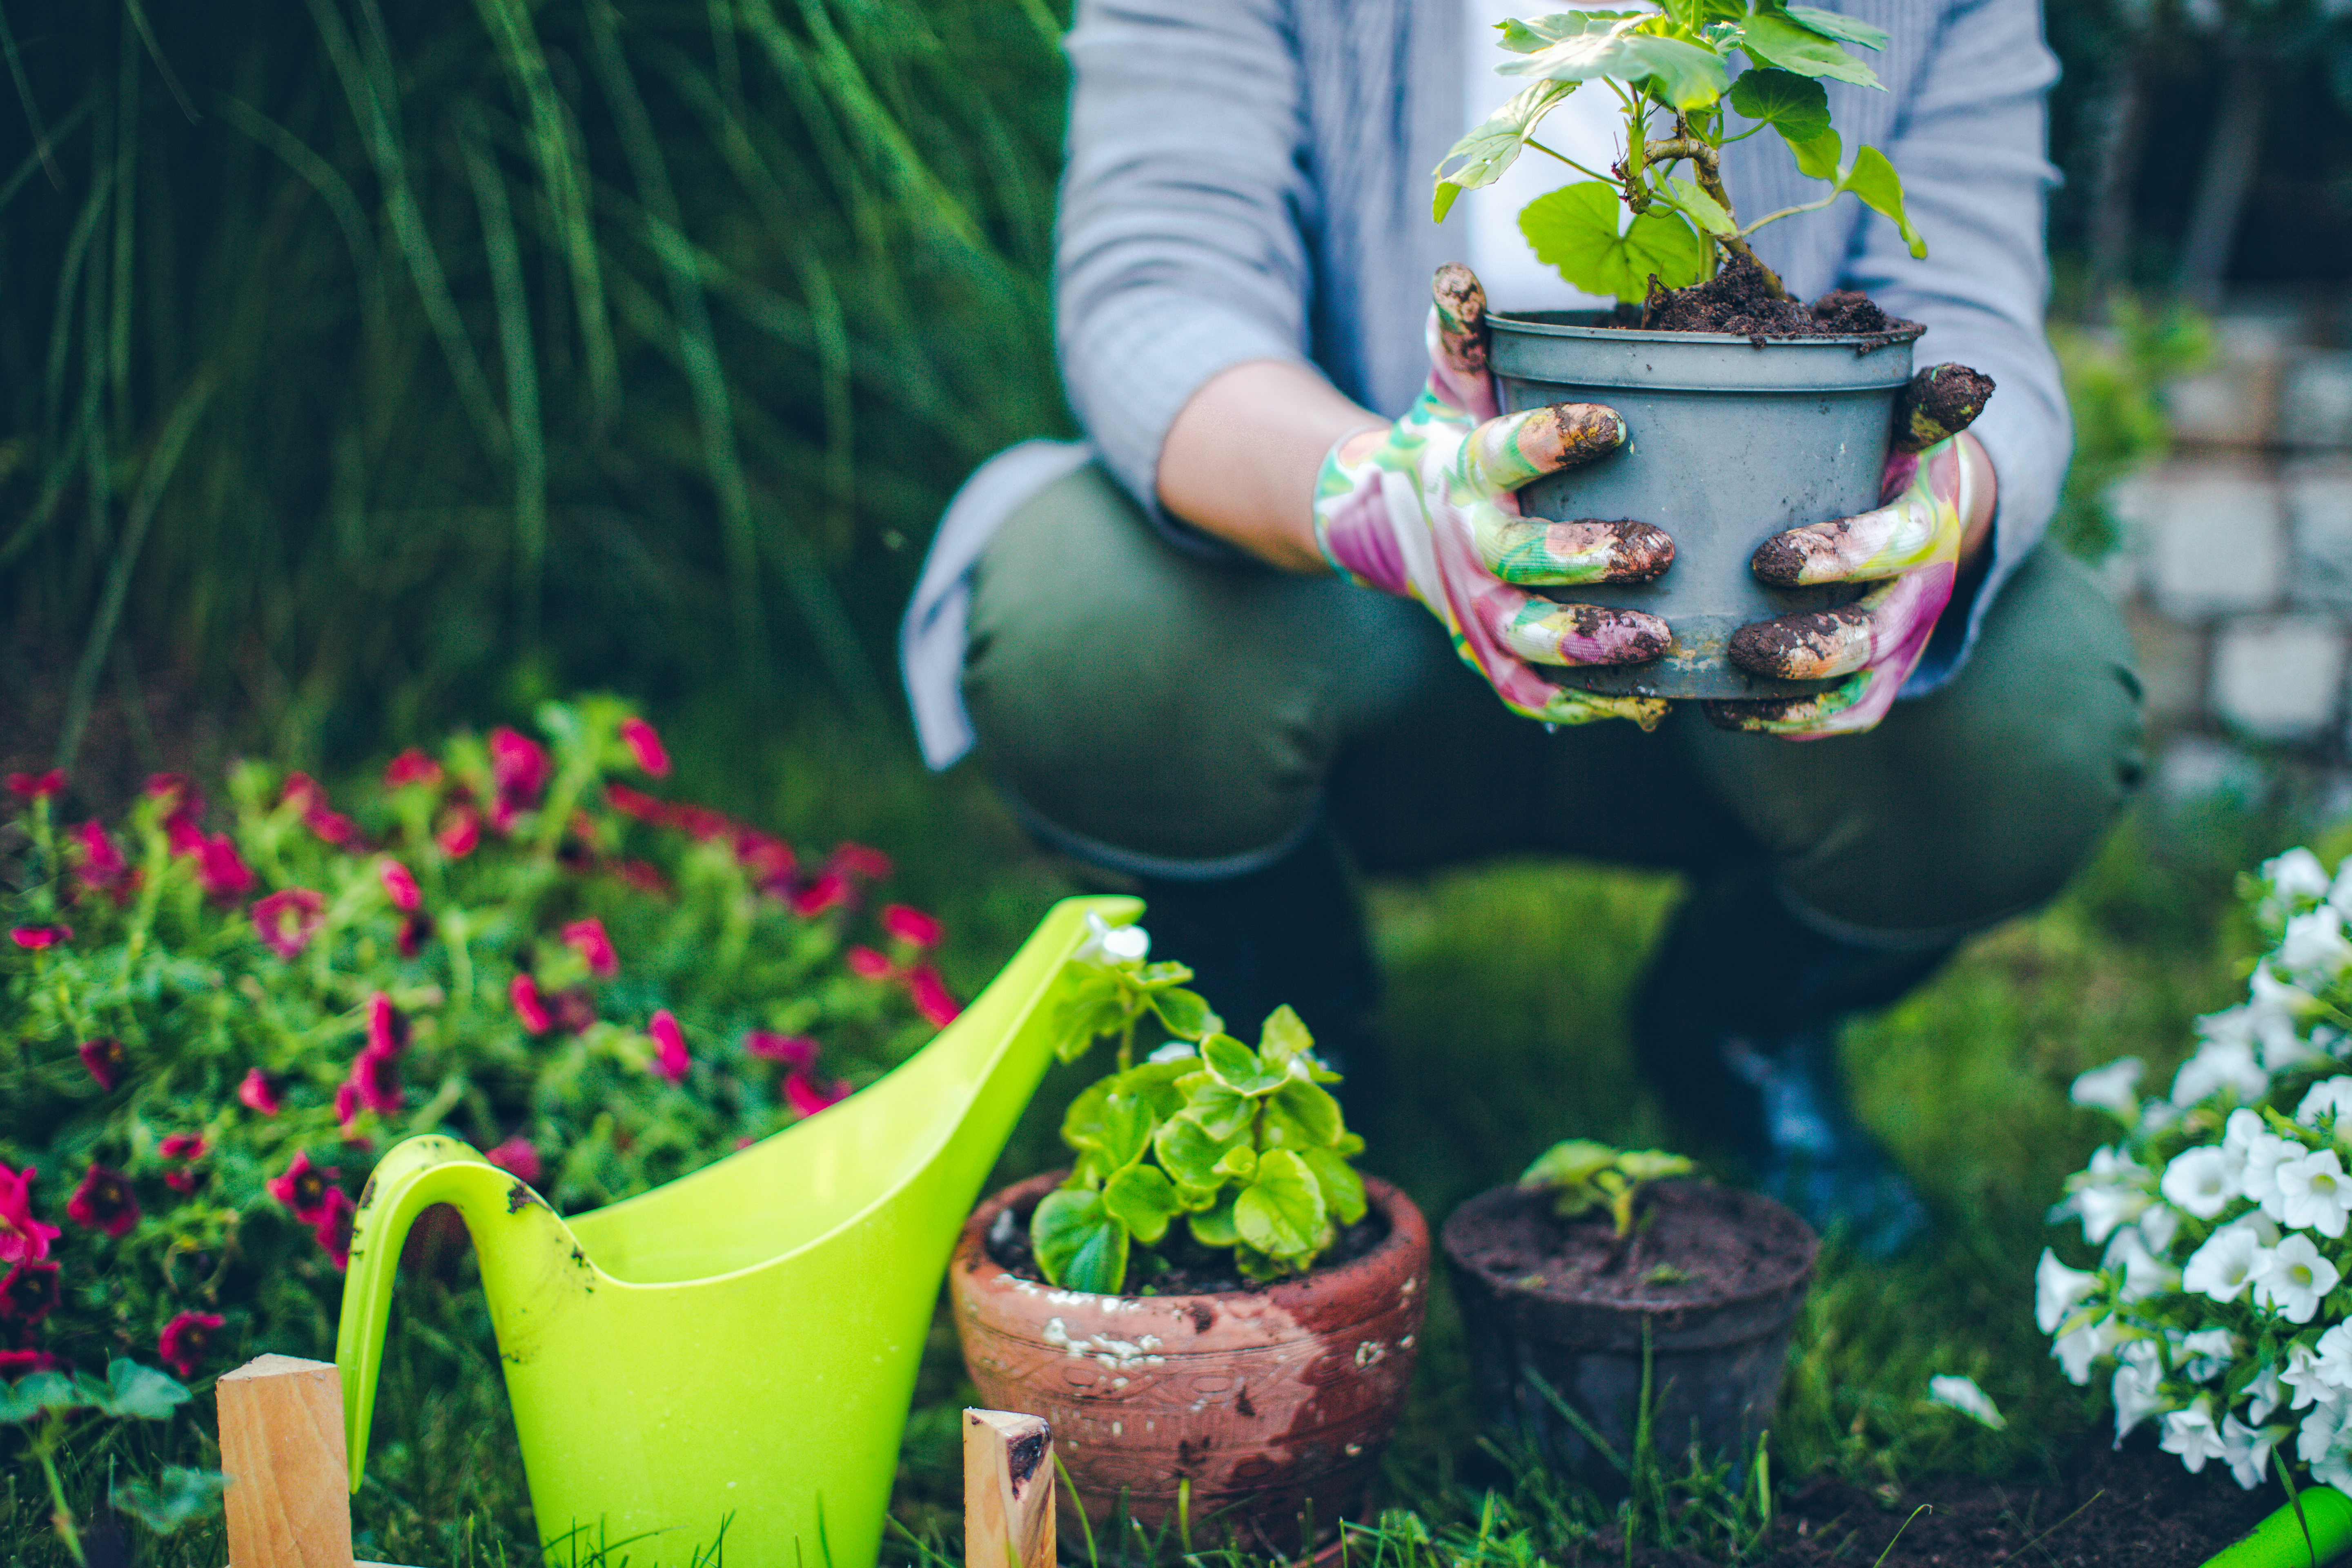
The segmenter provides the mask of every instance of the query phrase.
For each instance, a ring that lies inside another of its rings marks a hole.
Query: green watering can
[[[454,1205],[470,1232],[490,1307],[540,1533],[558,1564],[634,1537],[635,1560],[686,1562],[720,1541],[730,1565],[861,1568],[875,1563],[919,1362],[954,1241],[988,1173],[1053,1057],[1052,1004],[1067,961],[1088,936],[1088,914],[1125,924],[1142,909],[1132,898],[1089,898],[1058,903],[997,979],[921,1053],[850,1100],[697,1173],[617,1205],[564,1220],[524,1184],[452,1138],[422,1135],[394,1147],[376,1168],[359,1206],[338,1342],[352,1489],[361,1482],[395,1265],[410,1224],[430,1204]]]

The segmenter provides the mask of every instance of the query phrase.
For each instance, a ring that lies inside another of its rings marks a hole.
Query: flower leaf
[[[1843,174],[1839,184],[1895,224],[1914,259],[1927,258],[1927,246],[1906,215],[1901,179],[1890,162],[1876,149],[1866,145],[1859,148],[1852,168]]]
[[[191,1396],[187,1389],[163,1372],[121,1357],[110,1362],[105,1396],[96,1402],[105,1414],[160,1420],[169,1418],[179,1405],[187,1402]]]
[[[1190,1215],[1187,1223],[1195,1241],[1207,1247],[1223,1249],[1234,1247],[1240,1238],[1235,1221],[1236,1194],[1227,1194],[1212,1208]]]
[[[1160,1169],[1139,1162],[1119,1170],[1106,1182],[1101,1195],[1105,1211],[1146,1246],[1156,1244],[1165,1233],[1171,1220],[1179,1211],[1178,1190]]]
[[[1517,159],[1544,116],[1576,89],[1573,82],[1545,80],[1529,85],[1509,99],[1480,125],[1463,136],[1450,148],[1433,174],[1437,182],[1433,195],[1433,217],[1441,223],[1462,191],[1491,185]]]
[[[1209,1075],[1235,1093],[1255,1098],[1268,1094],[1286,1080],[1286,1072],[1268,1067],[1255,1051],[1238,1040],[1224,1035],[1212,1035],[1202,1042],[1201,1059]]]
[[[1192,992],[1172,986],[1150,993],[1150,1005],[1171,1033],[1181,1039],[1195,1040],[1220,1028],[1221,1021],[1202,997]]]
[[[1729,76],[1722,57],[1709,47],[1637,30],[1653,18],[1645,15],[1594,16],[1584,28],[1571,32],[1563,26],[1557,40],[1498,68],[1499,73],[1574,82],[1603,79],[1645,85],[1658,99],[1684,111],[1713,103],[1728,87]],[[1506,33],[1506,48],[1520,36]],[[1547,24],[1565,19],[1546,18]]]
[[[119,1510],[131,1514],[157,1534],[168,1534],[186,1523],[215,1511],[229,1479],[222,1472],[166,1465],[153,1482],[141,1477],[116,1485],[110,1489],[110,1503]]]
[[[1292,1064],[1313,1048],[1313,1037],[1293,1008],[1285,1004],[1266,1018],[1261,1032],[1260,1057],[1267,1068],[1287,1073],[1299,1072]]]
[[[1606,32],[1612,24],[1643,19],[1648,13],[1637,11],[1615,11],[1595,10],[1551,14],[1530,21],[1510,18],[1499,25],[1501,47],[1517,54],[1532,54],[1556,43],[1591,32]]]
[[[1578,1185],[1586,1183],[1616,1162],[1618,1150],[1592,1140],[1574,1139],[1559,1142],[1540,1154],[1520,1176],[1517,1184],[1524,1190]]]
[[[1701,228],[1717,236],[1729,236],[1737,233],[1737,226],[1727,211],[1700,187],[1685,176],[1669,176],[1664,183],[1663,195],[1669,203],[1681,211]]]
[[[1841,139],[1835,129],[1828,129],[1805,142],[1790,142],[1790,151],[1801,172],[1809,177],[1834,182],[1839,178],[1843,154]]]
[[[1109,1213],[1101,1193],[1082,1189],[1063,1188],[1047,1194],[1032,1215],[1031,1243],[1040,1268],[1049,1282],[1066,1289],[1108,1294],[1116,1293],[1123,1283],[1129,1244],[1129,1229]]]
[[[1194,1073],[1183,1082],[1187,1099],[1181,1116],[1197,1121],[1209,1137],[1223,1146],[1249,1128],[1257,1111],[1257,1100],[1229,1089],[1204,1071]]]
[[[1818,80],[1775,67],[1748,70],[1732,85],[1727,98],[1733,110],[1744,117],[1771,125],[1792,145],[1807,142],[1831,128],[1826,91]]]
[[[1829,37],[1860,45],[1874,51],[1883,50],[1889,36],[1882,29],[1855,18],[1813,6],[1791,4],[1783,7],[1787,16],[1801,26]]]
[[[1263,1145],[1293,1149],[1327,1148],[1337,1142],[1344,1131],[1340,1104],[1329,1092],[1309,1082],[1293,1079],[1267,1100]]]
[[[1181,1114],[1165,1121],[1154,1136],[1154,1150],[1160,1164],[1180,1185],[1187,1188],[1213,1189],[1223,1185],[1223,1178],[1216,1169],[1217,1163],[1232,1145],[1232,1137],[1221,1140],[1212,1136],[1195,1117]]]
[[[1276,1258],[1294,1260],[1310,1253],[1320,1243],[1326,1224],[1326,1204],[1313,1173],[1296,1152],[1272,1150],[1259,1158],[1254,1181],[1235,1199],[1234,1225],[1242,1241]]]
[[[1227,1150],[1219,1159],[1213,1168],[1220,1179],[1235,1179],[1245,1182],[1254,1177],[1258,1163],[1257,1152],[1244,1142]]]
[[[1838,41],[1791,19],[1788,13],[1775,6],[1760,5],[1739,27],[1735,40],[1758,65],[1778,67],[1806,77],[1829,78],[1885,90],[1871,68],[1847,53]]]
[[[1647,279],[1654,274],[1666,288],[1681,287],[1698,279],[1701,262],[1700,238],[1680,214],[1654,209],[1636,216],[1622,236],[1618,227],[1618,195],[1615,187],[1598,181],[1569,185],[1535,198],[1521,213],[1518,225],[1540,260],[1555,268],[1570,284],[1585,291],[1624,300],[1638,300],[1647,292]]]
[[[1331,1217],[1340,1224],[1351,1225],[1362,1219],[1369,1208],[1362,1177],[1334,1148],[1314,1148],[1299,1151],[1300,1157],[1314,1175]]]

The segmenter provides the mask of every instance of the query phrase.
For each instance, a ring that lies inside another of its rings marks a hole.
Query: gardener
[[[2033,0],[1849,0],[1895,37],[1875,66],[1888,91],[1828,84],[1846,143],[1880,146],[1901,171],[1931,258],[1914,261],[1892,226],[1851,201],[1761,231],[1757,248],[1797,298],[1852,286],[1927,328],[1917,363],[1961,362],[1992,376],[1999,394],[1931,477],[1934,505],[1958,509],[1964,537],[1958,584],[1937,617],[1872,627],[1834,700],[1670,712],[1653,731],[1560,707],[1529,721],[1526,660],[1641,657],[1638,636],[1464,655],[1423,603],[1495,588],[1482,565],[1428,550],[1431,524],[1413,500],[1411,445],[1389,437],[1426,379],[1467,407],[1486,394],[1475,289],[1457,271],[1424,342],[1428,279],[1464,253],[1513,310],[1580,305],[1507,228],[1517,200],[1465,203],[1502,220],[1441,229],[1428,218],[1429,171],[1495,100],[1490,0],[1108,0],[1079,5],[1057,270],[1061,363],[1087,444],[1034,443],[1002,455],[971,479],[945,520],[905,628],[908,684],[929,758],[942,767],[972,743],[1039,840],[1137,883],[1160,953],[1188,962],[1237,1030],[1286,999],[1342,1051],[1366,1029],[1375,983],[1349,871],[1407,872],[1508,852],[1589,857],[1688,872],[1692,886],[1634,1005],[1637,1049],[1668,1108],[1818,1223],[1844,1223],[1865,1249],[1891,1251],[1925,1223],[1915,1192],[1847,1111],[1832,1049],[1838,1020],[1917,985],[1963,938],[2047,900],[2088,854],[2139,773],[2140,699],[2120,617],[2085,569],[2042,541],[2070,449],[2068,416],[2042,327],[2044,91],[2055,74]],[[1726,182],[1758,213],[1809,199],[1780,139],[1756,135],[1726,150]],[[1570,466],[1613,442],[1608,412],[1585,408],[1517,443],[1540,466]]]

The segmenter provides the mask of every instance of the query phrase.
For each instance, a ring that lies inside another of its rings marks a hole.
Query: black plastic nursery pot
[[[1806,695],[1833,682],[1784,680],[1748,674],[1725,657],[1733,632],[1747,623],[1849,602],[1861,591],[1848,584],[1780,590],[1757,582],[1748,566],[1754,550],[1774,532],[1868,510],[1877,504],[1896,397],[1912,374],[1913,342],[1924,329],[1912,324],[1865,335],[1775,338],[1601,327],[1593,312],[1492,314],[1490,360],[1506,413],[1565,402],[1606,403],[1626,419],[1626,447],[1588,466],[1537,481],[1518,492],[1526,513],[1557,521],[1634,520],[1663,527],[1676,545],[1673,565],[1652,583],[1554,590],[1563,600],[1639,608],[1665,619],[1675,637],[1666,653],[1645,664],[1552,671],[1551,679],[1596,693],[1734,700]]]
[[[1604,1495],[1622,1494],[1639,1428],[1647,1345],[1653,1449],[1674,1468],[1693,1441],[1710,1456],[1745,1453],[1769,1423],[1780,1389],[1795,1319],[1811,1280],[1819,1239],[1797,1215],[1771,1199],[1699,1180],[1661,1182],[1643,1194],[1635,1235],[1619,1243],[1604,1213],[1563,1222],[1551,1215],[1549,1195],[1505,1186],[1483,1194],[1459,1207],[1442,1227],[1442,1244],[1469,1343],[1474,1397],[1482,1425],[1504,1438],[1527,1439],[1549,1466],[1576,1474]],[[1578,1423],[1559,1412],[1563,1403],[1609,1447],[1616,1461],[1597,1452]]]

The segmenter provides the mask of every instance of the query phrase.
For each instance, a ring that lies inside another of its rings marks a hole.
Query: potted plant
[[[1619,454],[1521,490],[1525,510],[1552,519],[1628,517],[1659,524],[1676,542],[1674,568],[1651,582],[1577,588],[1579,602],[1639,606],[1667,620],[1675,640],[1657,662],[1575,668],[1558,677],[1596,693],[1732,699],[1807,694],[1824,685],[1755,676],[1727,660],[1730,637],[1742,625],[1851,600],[1853,586],[1770,587],[1749,570],[1755,547],[1785,528],[1864,512],[1876,505],[1891,438],[1916,451],[1966,426],[1992,390],[1989,378],[1949,365],[1913,377],[1910,343],[1926,329],[1888,317],[1861,294],[1841,290],[1808,306],[1790,299],[1748,243],[1762,227],[1852,195],[1897,225],[1916,258],[1927,250],[1906,212],[1900,176],[1877,148],[1845,150],[1832,122],[1822,78],[1875,87],[1875,76],[1845,46],[1879,49],[1887,35],[1850,16],[1775,0],[1666,0],[1659,12],[1572,12],[1502,25],[1503,74],[1533,80],[1451,149],[1436,174],[1434,215],[1442,220],[1460,192],[1490,184],[1529,147],[1588,177],[1533,199],[1519,222],[1537,256],[1581,290],[1622,301],[1615,311],[1492,315],[1491,363],[1506,413],[1560,402],[1603,401],[1623,415],[1633,437]],[[1721,149],[1769,125],[1784,140],[1801,172],[1822,184],[1820,200],[1747,218],[1722,181]],[[1624,158],[1604,173],[1575,163],[1536,139],[1542,120],[1582,85],[1603,83],[1622,103]]]
[[[1693,1441],[1709,1455],[1740,1450],[1758,1436],[1776,1403],[1793,1322],[1810,1282],[1819,1242],[1801,1218],[1769,1198],[1689,1177],[1692,1163],[1679,1156],[1571,1139],[1544,1152],[1515,1184],[1488,1191],[1459,1207],[1444,1226],[1442,1242],[1469,1342],[1475,1397],[1484,1424],[1530,1441],[1541,1456],[1606,1490],[1619,1490],[1644,1428],[1672,1452]]]
[[[1255,1049],[1226,1034],[1176,963],[1146,964],[1140,933],[1107,931],[1087,956],[1094,971],[1065,1015],[1065,1060],[1108,1035],[1120,1038],[1114,1068],[1075,1100],[1062,1125],[1074,1166],[1014,1184],[982,1202],[966,1226],[950,1271],[950,1291],[967,1369],[984,1404],[1044,1416],[1074,1482],[1062,1505],[1075,1530],[1104,1524],[1123,1510],[1147,1531],[1229,1531],[1247,1549],[1282,1555],[1307,1547],[1317,1528],[1354,1514],[1410,1384],[1426,1293],[1430,1248],[1424,1220],[1401,1192],[1349,1165],[1362,1141],[1348,1129],[1305,1025],[1287,1006],[1267,1018]],[[1150,1014],[1174,1037],[1139,1063],[1132,1060],[1136,1026]]]

